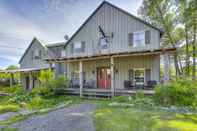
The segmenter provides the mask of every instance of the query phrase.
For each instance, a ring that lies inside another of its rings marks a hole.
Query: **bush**
[[[1,92],[8,93],[12,93],[10,94],[14,93],[12,94],[16,93],[20,93],[25,91],[24,90],[21,85],[16,85],[12,87],[1,87],[0,91],[1,89]]]
[[[190,80],[177,80],[179,81],[174,81],[168,84],[164,85],[160,85],[156,86],[155,91],[154,99],[157,104],[159,104],[167,106],[171,105],[182,106],[196,106],[197,104],[197,83]]]
[[[38,108],[42,107],[43,103],[44,105],[44,101],[40,96],[36,96],[33,98],[32,99],[29,103],[29,107],[32,108]]]
[[[51,88],[47,87],[37,87],[33,89],[30,93],[31,96],[33,97],[37,95],[43,96],[44,97],[53,95],[53,90]]]
[[[51,86],[52,85],[53,86],[53,90],[55,95],[60,95],[64,93],[64,89],[68,87],[68,80],[62,75],[60,76],[59,76],[53,81],[52,82]]]
[[[131,96],[117,96],[118,97],[114,97],[112,100],[112,101],[120,103],[128,103],[132,101],[132,100]]]
[[[49,88],[51,83],[49,83],[53,80],[54,76],[53,72],[50,70],[43,71],[43,69],[40,73],[39,78],[40,84],[41,82],[41,87],[48,87]]]
[[[14,103],[19,104],[23,102],[29,102],[31,98],[26,94],[22,94],[24,95],[17,95],[11,96],[8,100],[9,103]]]
[[[19,110],[19,107],[15,105],[1,105],[0,108],[0,114],[2,114],[6,112],[15,112]]]

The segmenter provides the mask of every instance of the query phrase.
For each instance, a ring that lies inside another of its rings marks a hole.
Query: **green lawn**
[[[97,109],[94,114],[94,122],[96,130],[97,131],[197,131],[197,115],[190,115],[174,113],[158,112],[148,111],[144,111],[132,108],[121,108],[107,107],[108,106]]]

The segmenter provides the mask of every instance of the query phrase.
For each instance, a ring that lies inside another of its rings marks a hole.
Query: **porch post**
[[[70,73],[70,63],[68,62],[67,61],[66,66],[67,70],[66,68],[67,77],[70,81],[71,80]]]
[[[79,63],[79,78],[80,92],[80,97],[84,96],[83,95],[82,93],[84,92],[82,92],[83,88],[83,64],[81,60]]]
[[[111,77],[111,96],[113,97],[115,92],[114,88],[115,90],[114,85],[114,59],[112,56],[110,59],[110,63]]]
[[[29,77],[29,89],[31,90],[33,87],[33,81],[32,72],[30,72]]]
[[[170,57],[168,53],[166,51],[164,54],[164,84],[166,84],[169,80],[170,69],[169,71],[170,68]]]
[[[14,76],[12,72],[10,75],[10,87],[14,86],[13,85]]]

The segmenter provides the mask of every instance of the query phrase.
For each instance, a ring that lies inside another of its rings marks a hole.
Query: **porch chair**
[[[78,79],[73,79],[75,80],[71,80],[70,83],[70,88],[80,88],[79,81]]]
[[[157,81],[153,80],[149,80],[147,83],[147,86],[146,84],[145,89],[152,89],[157,85]]]
[[[125,80],[124,83],[124,88],[128,90],[130,90],[134,89],[133,82],[128,80]]]
[[[91,88],[89,89],[95,88],[95,81],[93,80],[85,80],[84,82],[84,86],[83,84],[84,88]]]

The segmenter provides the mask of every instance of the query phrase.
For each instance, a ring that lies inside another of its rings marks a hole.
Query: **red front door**
[[[101,89],[110,89],[111,87],[111,77],[110,68],[104,67],[100,68],[98,68],[97,71],[97,87]]]

